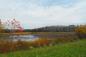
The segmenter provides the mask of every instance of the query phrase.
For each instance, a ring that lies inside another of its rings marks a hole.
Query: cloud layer
[[[10,0],[5,0],[7,1],[3,0],[0,0],[0,18],[4,20],[15,18],[17,19],[23,24],[24,28],[36,28],[44,26],[57,25],[63,25],[78,24],[86,24],[86,0],[64,0],[66,1],[62,0],[61,1],[59,0],[12,0],[14,1]]]

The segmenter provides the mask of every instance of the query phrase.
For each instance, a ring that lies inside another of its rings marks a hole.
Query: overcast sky
[[[22,23],[23,27],[26,28],[30,28],[28,29],[41,27],[43,26],[58,25],[65,25],[80,24],[86,24],[86,0],[0,0],[0,20],[1,18],[4,22],[4,20],[6,21],[7,19],[10,20],[14,18]]]

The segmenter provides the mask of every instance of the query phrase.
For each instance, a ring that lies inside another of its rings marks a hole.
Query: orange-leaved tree
[[[75,29],[75,30],[79,37],[82,38],[86,38],[86,25],[81,25],[79,26]]]

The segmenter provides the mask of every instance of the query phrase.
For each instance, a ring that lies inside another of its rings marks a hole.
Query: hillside
[[[25,31],[38,32],[73,32],[77,26],[73,25],[65,26],[59,25],[61,26],[49,26],[37,28],[29,30],[25,30]]]
[[[86,39],[84,40],[80,40],[76,42],[69,43],[56,45],[54,46],[46,47],[38,48],[34,48],[31,50],[22,51],[12,52],[5,54],[0,54],[0,57],[86,57]]]

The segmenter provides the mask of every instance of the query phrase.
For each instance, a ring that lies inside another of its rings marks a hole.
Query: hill
[[[25,31],[38,32],[74,32],[74,31],[77,26],[73,25],[65,26],[59,25],[61,26],[49,26],[38,28],[33,29],[29,30],[25,30]]]

